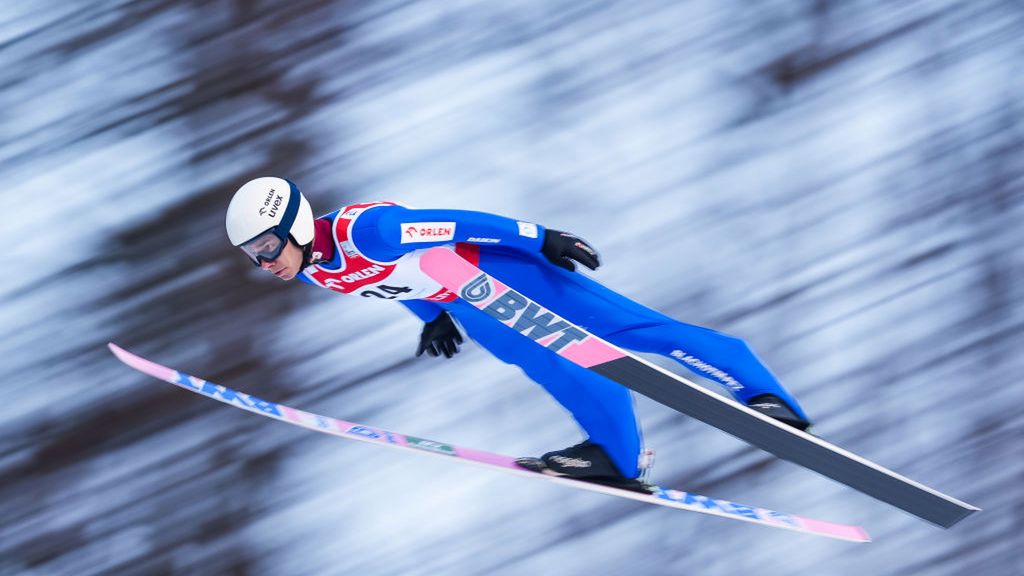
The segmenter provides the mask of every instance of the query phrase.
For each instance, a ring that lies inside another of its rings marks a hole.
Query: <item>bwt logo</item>
[[[260,216],[267,215],[269,209],[269,216],[273,218],[277,215],[277,212],[283,202],[283,196],[275,194],[275,189],[272,188],[268,193],[268,195],[264,202],[262,207],[258,208]]]
[[[510,289],[481,310],[501,322],[512,326],[515,330],[536,341],[560,332],[562,333],[545,346],[549,349],[558,352],[573,341],[581,341],[587,337],[586,333],[558,317],[514,290]],[[460,292],[460,296],[469,303],[483,302],[489,298],[494,291],[489,279],[484,273],[465,285]]]

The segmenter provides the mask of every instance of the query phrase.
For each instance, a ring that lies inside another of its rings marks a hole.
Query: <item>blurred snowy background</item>
[[[5,272],[0,284],[0,523],[0,574],[390,574],[1023,575],[1024,525],[1024,250],[1024,7],[1009,1],[571,1],[63,1],[5,2],[0,10],[0,166]],[[269,173],[297,180],[319,213],[370,198],[491,211],[577,232],[597,245],[606,263],[595,278],[671,316],[738,335],[749,341],[816,418],[818,434],[985,510],[946,532],[642,399],[638,402],[659,483],[798,514],[866,526],[877,542],[858,546],[630,502],[317,435],[235,410],[137,374],[117,362],[103,346],[110,339],[165,364],[280,402],[354,421],[507,454],[535,454],[578,441],[575,426],[541,389],[471,344],[452,361],[412,357],[421,325],[398,305],[349,299],[258,274],[226,240],[222,219],[230,195],[242,181]]]

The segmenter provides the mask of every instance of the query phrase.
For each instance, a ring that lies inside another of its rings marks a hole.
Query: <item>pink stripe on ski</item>
[[[444,248],[434,248],[427,251],[421,258],[421,269],[427,274],[460,297],[465,286],[480,276],[480,270],[452,251]],[[624,357],[625,353],[613,346],[596,338],[587,336],[584,340],[568,344],[556,353],[571,361],[586,368]],[[488,298],[478,301],[466,300],[482,311],[494,300],[511,289],[511,288],[487,274],[487,279],[491,287],[491,294]],[[538,341],[540,345],[545,346],[562,334],[558,333]],[[562,321],[575,326],[552,311],[542,308],[544,312],[552,313],[555,321]]]
[[[108,343],[108,347],[115,355],[120,360],[127,365],[135,369],[159,379],[174,383],[176,379],[176,371],[128,352],[113,343]]]
[[[420,258],[421,269],[430,276],[447,287],[452,286],[463,286],[478,275],[477,269],[452,251],[442,247],[428,249]],[[497,283],[496,288],[508,288],[504,284]]]
[[[462,447],[456,447],[457,454],[461,457],[478,462],[515,470],[520,471],[523,469],[515,464],[515,458],[503,455]]]
[[[835,536],[846,540],[867,542],[871,539],[866,530],[858,526],[846,525],[839,524],[802,517],[798,517],[801,524],[804,529],[814,533],[825,534]]]
[[[584,367],[588,368],[613,360],[624,357],[624,353],[600,340],[589,337],[580,342],[570,344],[557,353],[571,361]]]

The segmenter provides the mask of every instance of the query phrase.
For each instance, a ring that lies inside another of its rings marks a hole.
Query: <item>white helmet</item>
[[[289,236],[301,247],[313,242],[314,232],[314,220],[311,207],[294,183],[286,179],[274,177],[260,177],[245,183],[232,197],[226,216],[226,230],[232,244],[241,248],[258,265],[261,260],[272,261],[278,257],[286,244]]]

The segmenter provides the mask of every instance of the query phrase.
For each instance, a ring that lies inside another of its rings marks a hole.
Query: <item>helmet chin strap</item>
[[[325,261],[322,257],[314,259],[313,245],[312,241],[306,245],[301,247],[303,252],[302,265],[301,263],[300,271],[313,264]],[[290,236],[289,240],[294,243],[294,240]],[[319,252],[315,254],[319,255]]]
[[[313,263],[312,256],[312,250],[313,242],[306,245],[301,247],[303,253],[302,262],[300,268],[300,272],[307,267]],[[295,241],[289,237],[289,241]]]

